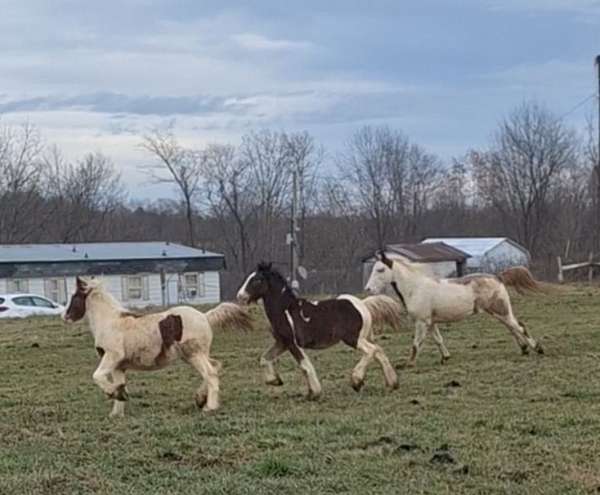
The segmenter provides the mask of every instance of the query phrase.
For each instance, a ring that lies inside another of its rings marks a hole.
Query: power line
[[[596,93],[594,93],[589,95],[585,98],[579,102],[573,107],[570,110],[559,116],[559,120],[561,120],[574,112],[590,100],[597,97]]]

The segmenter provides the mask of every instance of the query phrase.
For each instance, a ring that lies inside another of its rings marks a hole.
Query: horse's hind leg
[[[206,353],[199,351],[190,356],[186,356],[187,361],[196,369],[200,372],[204,380],[203,384],[199,387],[196,393],[196,402],[198,406],[203,408],[204,411],[212,411],[218,409],[219,405],[219,384],[218,369],[220,366],[216,360],[211,360]]]
[[[543,347],[531,337],[526,329],[515,317],[509,303],[504,306],[496,308],[487,311],[504,324],[512,334],[524,355],[529,353],[529,348],[536,350],[538,353],[543,354]]]
[[[283,385],[283,382],[274,367],[274,362],[286,349],[285,345],[279,341],[275,341],[273,345],[268,350],[264,352],[260,359],[260,363],[264,370],[265,383],[268,385],[279,386]]]
[[[387,386],[393,389],[398,388],[398,380],[397,375],[382,348],[376,344],[372,343],[366,338],[361,337],[358,341],[356,347],[363,352],[363,356],[352,372],[352,386],[357,392],[362,388],[367,367],[374,358],[378,361],[382,368]]]
[[[442,336],[437,325],[433,323],[430,327],[430,331],[438,347],[442,357],[440,362],[443,364],[450,358],[450,354],[446,347]]]

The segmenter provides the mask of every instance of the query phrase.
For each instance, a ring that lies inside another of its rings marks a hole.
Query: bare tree
[[[425,213],[431,203],[433,195],[440,182],[441,166],[437,158],[416,144],[412,144],[404,134],[386,127],[364,127],[355,133],[347,146],[347,150],[338,160],[338,169],[340,176],[344,178],[349,188],[354,192],[363,212],[369,217],[374,228],[374,238],[378,246],[382,246],[394,236],[414,237]]]
[[[276,253],[280,253],[284,231],[279,227],[285,224],[282,220],[288,203],[290,188],[290,151],[287,136],[283,133],[264,130],[259,132],[251,132],[243,137],[239,152],[239,158],[250,171],[253,191],[259,205],[259,220],[253,234],[261,240],[260,251],[264,257],[272,259]]]
[[[191,246],[195,246],[196,240],[194,225],[194,204],[201,187],[202,170],[206,157],[204,153],[182,147],[177,141],[171,130],[165,131],[157,129],[143,137],[141,147],[154,156],[157,162],[143,167],[147,174],[156,182],[174,184],[183,200],[188,230],[188,242]]]
[[[257,203],[252,186],[252,176],[249,162],[238,159],[235,147],[230,145],[219,145],[215,144],[208,147],[207,152],[207,158],[203,172],[205,178],[206,198],[212,215],[220,220],[218,224],[223,238],[228,245],[228,251],[235,260],[238,272],[247,273],[252,247],[250,232],[250,223],[260,205]],[[234,223],[235,229],[231,228],[230,219]]]
[[[390,165],[395,158],[393,151],[396,139],[403,139],[403,137],[396,135],[387,127],[375,128],[367,126],[355,132],[347,145],[347,150],[338,157],[338,169],[340,177],[344,178],[349,188],[354,192],[356,199],[360,204],[361,208],[370,219],[374,228],[374,237],[378,246],[383,246],[388,239],[398,196],[397,192],[390,179],[390,171],[395,170],[395,184],[398,184],[403,176],[398,170],[400,166]]]
[[[536,103],[525,103],[512,112],[501,124],[491,148],[483,152],[473,152],[472,158],[480,193],[501,214],[507,229],[511,229],[519,241],[532,251],[536,250],[543,230],[550,222],[548,203],[549,195],[564,170],[574,165],[577,160],[577,141],[573,132],[548,111]]]
[[[412,145],[408,154],[408,164],[409,172],[405,196],[411,208],[410,213],[407,217],[407,224],[406,237],[416,240],[417,235],[422,228],[425,215],[430,208],[433,202],[433,198],[441,185],[440,180],[443,176],[441,166],[436,156],[427,152],[425,149],[417,145]]]
[[[12,127],[8,126],[0,129],[0,212],[0,242],[24,242],[31,239],[47,217],[50,212],[44,211],[42,198],[44,193],[42,153],[43,147],[41,139],[37,129],[28,124],[18,127]]]
[[[61,242],[89,241],[102,229],[109,215],[122,204],[125,199],[125,194],[121,179],[110,159],[100,153],[89,153],[81,160],[75,164],[67,164],[57,148],[53,148],[45,158],[45,172],[49,186],[49,193],[48,200],[58,213],[59,221],[52,223],[52,229],[59,234]]]

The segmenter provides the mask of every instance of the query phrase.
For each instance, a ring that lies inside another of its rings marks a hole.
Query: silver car
[[[33,294],[8,294],[6,295],[0,294],[0,318],[22,318],[39,315],[60,315],[66,309],[62,305],[54,302],[47,298]]]

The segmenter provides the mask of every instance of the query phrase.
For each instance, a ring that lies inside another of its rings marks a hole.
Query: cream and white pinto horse
[[[380,251],[365,289],[371,293],[380,293],[391,286],[405,306],[408,314],[415,320],[415,332],[412,351],[407,365],[414,366],[421,346],[427,334],[431,333],[440,351],[443,364],[450,356],[437,326],[438,323],[459,321],[471,315],[484,311],[496,318],[506,326],[512,334],[523,354],[527,354],[530,348],[543,355],[543,348],[528,332],[524,325],[515,318],[506,286],[513,286],[519,293],[544,291],[543,285],[534,279],[529,270],[523,267],[510,268],[496,276],[487,274],[474,274],[458,278],[436,279],[424,274],[418,266],[402,260],[391,260]]]
[[[95,348],[101,359],[99,365],[93,375],[93,381],[114,401],[111,416],[123,416],[127,397],[125,371],[130,370],[155,370],[163,368],[180,358],[196,369],[204,379],[196,394],[196,404],[207,412],[219,408],[219,376],[220,363],[209,356],[214,327],[233,326],[247,329],[251,327],[250,317],[241,307],[232,303],[223,303],[205,314],[190,307],[180,306],[158,313],[139,315],[127,311],[103,286],[98,279],[84,279],[78,277],[76,289],[63,316],[65,322],[74,322],[86,317],[95,342]]]

